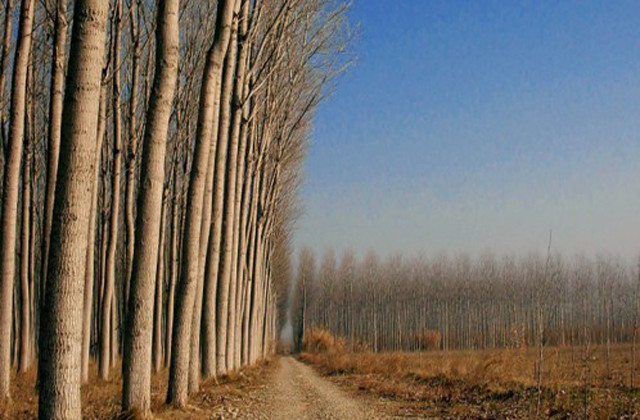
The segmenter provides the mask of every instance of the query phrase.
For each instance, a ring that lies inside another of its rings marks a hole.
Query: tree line
[[[346,339],[353,345],[360,345],[375,351],[407,351],[538,347],[546,346],[603,345],[608,347],[616,343],[634,343],[634,356],[639,324],[640,282],[637,269],[612,256],[566,258],[558,254],[497,257],[489,252],[474,259],[467,255],[406,258],[398,254],[381,260],[373,251],[359,260],[352,251],[345,251],[338,260],[333,250],[327,250],[319,262],[311,249],[305,248],[300,252],[293,290],[291,314],[295,346],[300,348],[305,331],[311,328],[321,328]]]
[[[4,0],[0,13],[0,113],[2,208],[0,250],[0,401],[10,397],[12,366],[25,373],[37,360],[40,418],[81,418],[81,384],[89,379],[89,362],[96,359],[101,380],[108,380],[118,360],[122,359],[122,410],[149,413],[151,372],[169,367],[167,402],[182,408],[203,379],[219,376],[254,362],[272,352],[288,288],[291,226],[298,212],[296,193],[313,113],[334,78],[346,65],[344,49],[349,36],[344,3],[327,0],[160,0],[156,3],[137,0]]]

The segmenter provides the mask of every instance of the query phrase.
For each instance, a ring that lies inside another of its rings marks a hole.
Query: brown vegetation
[[[306,349],[299,357],[350,390],[372,396],[390,407],[396,415],[409,415],[444,418],[530,418],[535,416],[537,396],[535,371],[536,349],[515,349],[374,353],[369,351],[349,352],[344,341],[322,330],[312,330],[305,338]],[[541,411],[546,417],[561,418],[587,417],[592,418],[634,418],[640,415],[640,390],[629,387],[631,349],[629,345],[617,345],[611,348],[610,361],[607,365],[606,346],[555,347],[547,348]]]
[[[245,388],[249,386],[253,388],[262,386],[275,366],[271,358],[250,367],[229,374],[217,379],[204,381],[199,392],[192,395],[186,410],[174,409],[164,404],[167,388],[168,370],[164,369],[152,375],[151,382],[151,408],[156,418],[177,419],[210,419],[214,413],[225,409],[227,401],[243,393]],[[97,419],[116,418],[120,413],[121,388],[123,379],[119,367],[115,370],[109,381],[100,381],[97,364],[90,364],[89,382],[82,387],[83,406],[82,411],[83,418],[93,418]],[[35,419],[37,415],[37,392],[35,388],[36,369],[32,368],[25,374],[12,376],[11,400],[0,404],[0,419]],[[136,418],[132,416],[122,418]]]

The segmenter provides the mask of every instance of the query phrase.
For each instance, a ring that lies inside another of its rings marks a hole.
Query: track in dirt
[[[235,418],[253,419],[350,419],[348,420],[379,418],[383,417],[373,412],[371,407],[366,407],[339,389],[335,385],[319,376],[314,370],[291,357],[283,357],[278,360],[279,365],[267,385],[254,395],[249,396],[251,403],[237,412]]]

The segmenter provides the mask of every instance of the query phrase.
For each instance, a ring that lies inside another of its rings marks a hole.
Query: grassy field
[[[605,346],[556,347],[544,349],[542,382],[539,407],[535,369],[537,357],[535,349],[480,350],[464,351],[438,351],[415,353],[375,353],[364,351],[347,351],[345,346],[331,343],[301,354],[300,358],[348,389],[375,398],[377,403],[384,404],[394,415],[436,418],[536,418],[582,418],[609,419],[640,418],[640,368],[635,371],[635,387],[630,387],[631,345],[612,345],[608,353]]]

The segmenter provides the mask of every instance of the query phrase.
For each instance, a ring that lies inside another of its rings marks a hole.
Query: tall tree
[[[98,120],[102,62],[105,45],[108,4],[101,0],[76,0],[74,8],[74,22],[71,40],[61,133],[60,164],[66,170],[58,172],[53,217],[45,302],[40,329],[39,398],[39,417],[50,419],[81,418],[80,372],[81,360],[82,318],[86,248],[87,244],[96,148],[96,127]]]
[[[87,383],[89,376],[89,368],[92,310],[94,297],[95,269],[94,263],[95,257],[97,219],[99,184],[100,162],[102,146],[105,135],[106,127],[106,94],[104,82],[102,83],[100,93],[99,116],[97,128],[97,141],[94,165],[94,175],[91,206],[89,221],[88,240],[86,255],[85,288],[84,292],[83,313],[82,362],[82,381]]]
[[[167,134],[178,72],[179,46],[179,0],[161,0],[158,5],[158,15],[156,31],[156,68],[150,100],[142,151],[142,178],[138,206],[138,215],[131,284],[131,291],[125,335],[124,360],[124,381],[122,403],[124,411],[135,410],[145,413],[149,411],[150,403],[152,331],[153,327],[154,291],[155,287],[161,226]]]
[[[53,56],[51,66],[51,74],[49,106],[48,147],[47,172],[45,196],[44,228],[43,237],[41,273],[42,291],[44,290],[48,264],[47,257],[49,253],[51,228],[55,193],[55,188],[59,156],[62,109],[65,60],[66,56],[67,32],[68,25],[67,20],[67,2],[60,0],[56,2],[54,28]]]
[[[109,378],[109,369],[112,365],[116,356],[117,348],[115,330],[116,296],[115,292],[116,278],[116,255],[119,231],[122,165],[122,129],[121,106],[121,40],[122,18],[122,0],[116,0],[115,5],[113,45],[113,90],[112,94],[113,106],[114,139],[113,152],[113,172],[109,240],[107,251],[105,289],[101,312],[102,317],[100,346],[99,369],[100,377],[105,380]]]
[[[131,68],[130,98],[129,109],[129,137],[128,141],[127,168],[126,190],[125,203],[125,213],[127,233],[126,236],[126,258],[125,297],[125,306],[128,299],[134,253],[134,246],[135,218],[134,213],[135,193],[136,168],[138,149],[137,126],[137,111],[139,90],[141,47],[138,0],[132,0],[130,7],[130,15],[129,20],[130,34],[133,44],[133,56]]]
[[[19,181],[24,138],[27,84],[27,75],[32,38],[35,3],[34,0],[25,0],[21,5],[18,33],[18,43],[15,54],[11,94],[10,122],[9,135],[9,153],[5,169],[4,184],[2,204],[2,222],[0,236],[0,291],[0,336],[8,339],[0,339],[0,400],[9,396],[10,374],[10,344],[13,301],[13,291],[16,272],[16,243],[18,212]]]
[[[215,183],[217,207],[218,211],[214,213],[214,233],[218,233],[218,225],[220,229],[219,269],[217,279],[218,283],[216,307],[217,335],[217,355],[216,366],[218,375],[224,374],[232,369],[228,346],[230,314],[230,303],[233,285],[231,283],[229,261],[226,261],[225,253],[228,249],[230,258],[232,238],[231,234],[233,226],[229,216],[231,211],[233,199],[232,183],[227,174],[233,168],[235,174],[237,150],[237,143],[231,143],[229,134],[231,101],[234,83],[237,51],[237,40],[238,22],[236,18],[232,27],[231,38],[231,47],[225,61],[223,82],[218,142],[221,142],[218,148],[220,152],[216,161],[216,176]],[[211,262],[216,264],[216,258]]]
[[[167,402],[179,406],[185,406],[188,394],[188,386],[191,340],[191,321],[196,292],[199,256],[199,242],[202,214],[201,215],[206,175],[206,169],[208,161],[209,144],[211,140],[215,98],[218,93],[215,88],[219,83],[222,67],[222,62],[228,47],[236,0],[221,0],[218,4],[218,11],[216,15],[216,35],[207,55],[201,91],[198,115],[198,121],[192,171],[191,170],[183,240],[184,247],[179,281],[177,285],[176,306],[172,341],[173,349],[172,354]]]

